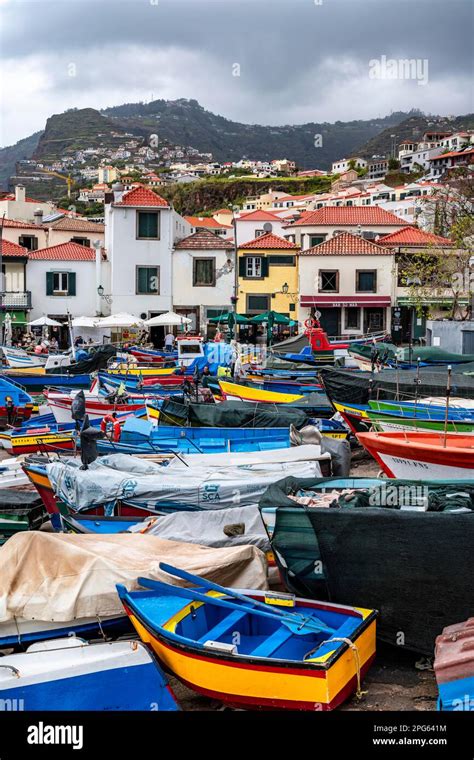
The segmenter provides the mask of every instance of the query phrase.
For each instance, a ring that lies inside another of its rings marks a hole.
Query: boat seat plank
[[[205,633],[197,642],[202,644],[209,640],[217,641],[223,634],[227,632],[230,627],[236,624],[247,615],[248,610],[236,610],[228,615],[212,628]]]
[[[258,657],[268,657],[280,646],[288,640],[293,634],[290,629],[282,625],[270,636],[256,647],[251,654]]]

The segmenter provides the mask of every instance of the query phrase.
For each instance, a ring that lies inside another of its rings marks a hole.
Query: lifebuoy
[[[304,323],[305,327],[309,328],[313,328],[318,327],[318,323],[317,320],[311,317],[311,318],[306,319]]]
[[[101,422],[100,427],[102,433],[107,433],[107,426],[112,424],[112,433],[111,440],[117,443],[120,439],[121,433],[121,429],[120,424],[117,418],[110,414],[104,416]]]

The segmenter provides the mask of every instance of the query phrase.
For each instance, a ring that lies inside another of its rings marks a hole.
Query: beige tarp
[[[166,540],[153,536],[125,534],[103,536],[26,532],[13,535],[0,550],[0,623],[16,618],[47,621],[69,621],[79,618],[120,614],[123,609],[116,593],[115,583],[123,583],[129,590],[137,588],[136,578],[142,576],[179,584],[178,578],[173,580],[159,569],[159,563],[163,561],[207,578],[223,585],[245,588],[266,588],[266,565],[263,553],[253,545],[218,549]]]

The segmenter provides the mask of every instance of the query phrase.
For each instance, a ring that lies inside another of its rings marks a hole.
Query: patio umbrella
[[[216,317],[211,317],[208,321],[212,323],[229,324],[229,320],[231,320],[233,324],[251,324],[251,320],[243,315],[232,312],[223,312],[222,314]]]
[[[183,326],[192,323],[192,320],[184,316],[171,311],[149,319],[145,321],[145,325],[152,327],[155,326]]]
[[[30,326],[47,327],[61,327],[62,323],[44,316],[41,317],[26,324]]]
[[[129,313],[117,313],[101,319],[97,319],[95,326],[99,327],[116,328],[116,329],[137,327],[142,328],[144,324],[143,320]]]
[[[271,327],[275,324],[288,325],[293,325],[297,323],[293,320],[280,313],[273,311],[267,311],[252,318],[251,322],[255,324],[267,323],[271,322]]]
[[[72,327],[87,328],[91,329],[100,327],[100,318],[94,317],[80,316],[72,319],[71,324]]]

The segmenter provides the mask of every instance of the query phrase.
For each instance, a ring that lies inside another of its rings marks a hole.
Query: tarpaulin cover
[[[78,460],[55,461],[46,465],[48,476],[58,497],[75,510],[102,504],[112,504],[118,499],[141,504],[158,510],[195,509],[219,509],[256,504],[266,488],[283,474],[299,477],[316,477],[322,473],[318,461],[308,462],[268,463],[238,467],[219,467],[194,464],[188,468],[165,466],[123,454],[116,454],[100,458],[91,464],[88,470],[80,470]]]
[[[460,354],[447,351],[439,347],[431,346],[424,346],[400,347],[393,344],[380,342],[375,344],[358,344],[352,347],[356,354],[364,357],[370,359],[374,350],[381,356],[385,356],[387,359],[403,361],[412,363],[416,365],[418,358],[422,362],[442,362],[446,364],[453,362],[469,363],[474,361],[474,354]]]
[[[110,344],[106,344],[91,350],[90,349],[88,358],[67,367],[67,374],[84,374],[91,373],[98,370],[106,368],[109,360],[116,355],[116,348]]]
[[[288,498],[287,493],[314,488],[320,480],[286,478],[270,487],[260,501],[260,507],[277,507],[272,544],[279,566],[288,587],[297,594],[339,603],[377,609],[381,612],[376,626],[381,639],[428,655],[432,654],[436,636],[447,626],[471,616],[474,600],[472,581],[474,574],[474,511],[416,511],[370,506],[363,508],[304,508]],[[445,487],[441,484],[432,483],[429,488]],[[390,484],[410,481],[381,481]],[[455,491],[465,490],[460,483]],[[421,486],[419,480],[411,485]]]
[[[329,368],[320,369],[319,373],[329,399],[335,402],[350,404],[367,404],[369,399],[378,400],[397,398],[397,392],[400,399],[426,396],[446,396],[447,372],[445,367],[436,368],[420,369],[418,376],[416,370],[407,370],[385,369],[380,373],[337,370]],[[458,371],[453,373],[451,380],[451,396],[470,398],[474,397],[474,376],[465,375]],[[459,369],[466,365],[457,365]],[[417,377],[420,382],[416,383]]]
[[[48,621],[70,621],[76,618],[116,615],[123,614],[123,609],[115,588],[117,583],[125,584],[128,589],[136,589],[138,576],[167,581],[179,585],[185,585],[180,581],[165,574],[159,568],[159,562],[166,562],[227,586],[246,588],[266,588],[266,568],[264,555],[254,545],[218,549],[164,540],[155,536],[124,534],[103,536],[25,532],[11,537],[0,551],[0,623],[17,618]]]
[[[260,403],[250,404],[243,401],[225,401],[218,404],[193,403],[185,404],[179,403],[171,399],[165,399],[160,409],[159,423],[198,427],[288,427],[293,424],[297,429],[308,423],[308,415],[301,409],[280,405],[276,406]]]
[[[147,535],[154,535],[164,539],[204,545],[217,548],[244,545],[255,545],[263,551],[268,551],[270,544],[257,505],[219,510],[203,511],[185,514],[181,512],[149,519],[152,525],[146,532]],[[144,532],[145,523],[141,522],[130,528],[130,532]]]
[[[309,341],[307,336],[303,333],[288,338],[273,345],[273,350],[279,352],[298,353],[305,348],[309,346]]]

